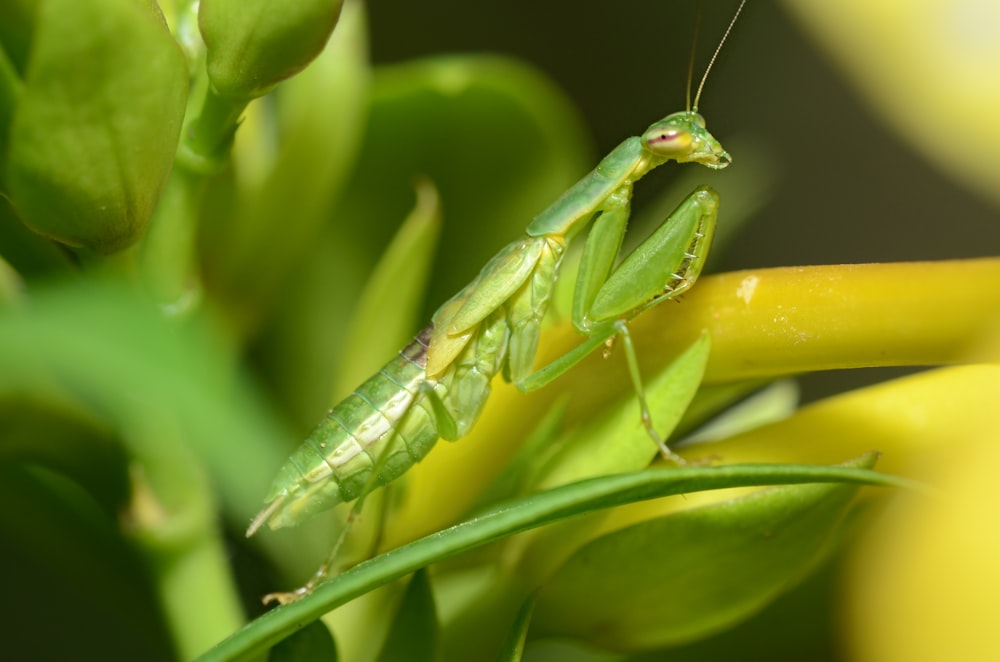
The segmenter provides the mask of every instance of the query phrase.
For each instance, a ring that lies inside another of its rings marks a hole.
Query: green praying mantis
[[[710,61],[689,110],[675,112],[652,124],[642,135],[625,139],[589,173],[528,224],[524,235],[506,246],[485,265],[477,277],[433,314],[432,321],[399,354],[330,411],[280,470],[265,500],[267,504],[248,527],[248,537],[266,523],[272,529],[291,526],[339,504],[355,501],[354,514],[371,491],[396,479],[427,454],[439,438],[455,441],[470,432],[489,397],[493,378],[500,373],[524,393],[545,386],[614,336],[621,337],[644,426],[664,457],[678,464],[684,463],[656,433],[646,401],[627,322],[651,306],[680,295],[694,284],[705,262],[717,222],[719,195],[706,185],[694,190],[647,239],[617,265],[629,215],[633,184],[664,162],[697,163],[712,169],[725,169],[733,160],[708,130],[697,106],[707,75],[742,9],[741,2]],[[573,296],[571,321],[585,340],[578,347],[537,371],[534,366],[540,333],[567,246],[587,230]],[[288,603],[311,591],[327,574],[332,557],[305,586],[290,592],[271,594],[264,599]]]

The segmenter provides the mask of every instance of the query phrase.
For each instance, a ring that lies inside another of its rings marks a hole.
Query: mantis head
[[[674,113],[652,124],[641,136],[642,145],[652,157],[652,168],[670,159],[679,163],[696,162],[712,169],[724,169],[732,163],[732,158],[707,130],[704,118],[698,112],[698,104],[708,75],[742,10],[747,0],[742,0],[713,54],[700,81],[692,104],[690,98],[695,49],[692,45],[688,76],[688,110]],[[698,30],[696,26],[695,35],[696,42]],[[699,4],[699,24],[701,5]]]
[[[654,123],[641,135],[643,147],[655,156],[665,160],[673,160],[679,163],[696,162],[713,169],[723,169],[732,163],[732,158],[723,148],[719,141],[706,130],[704,118],[695,111],[680,111],[672,114]]]

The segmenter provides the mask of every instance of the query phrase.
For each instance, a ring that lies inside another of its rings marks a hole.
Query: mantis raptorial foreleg
[[[524,374],[512,374],[511,378],[521,391],[533,391],[548,384],[614,335],[621,336],[630,374],[639,402],[642,421],[665,457],[674,461],[682,461],[666,445],[655,431],[645,397],[634,347],[626,322],[639,313],[664,299],[676,297],[688,288],[700,274],[713,236],[717,219],[719,199],[716,193],[707,187],[700,187],[686,198],[674,212],[615,269],[614,263],[618,256],[628,216],[630,195],[611,196],[588,234],[574,292],[572,319],[574,326],[590,338],[574,351],[537,370]]]

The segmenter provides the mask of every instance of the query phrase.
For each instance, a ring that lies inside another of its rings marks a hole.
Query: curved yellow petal
[[[862,93],[902,136],[929,159],[951,172],[957,181],[974,185],[980,192],[1000,204],[1000,72],[1000,4],[993,0],[847,0],[839,2],[785,2],[788,8],[852,78]]]
[[[849,597],[844,612],[854,660],[861,662],[892,660],[1000,660],[1000,640],[996,635],[997,615],[1000,609],[1000,484],[996,479],[1000,458],[1000,435],[995,427],[995,417],[979,436],[940,455],[931,470],[933,484],[944,492],[938,498],[903,493],[881,514],[853,558]],[[1000,382],[994,381],[990,389],[994,396]]]

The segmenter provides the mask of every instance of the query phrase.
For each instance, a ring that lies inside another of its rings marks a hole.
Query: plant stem
[[[146,283],[154,299],[171,315],[179,315],[191,310],[200,299],[201,290],[195,264],[196,249],[196,229],[200,202],[205,189],[205,179],[203,175],[178,167],[172,174],[161,199],[142,247],[142,266]]]
[[[229,98],[218,95],[207,81],[200,86],[205,90],[199,111],[185,128],[178,156],[182,165],[196,172],[213,172],[222,169],[228,162],[229,151],[242,115],[250,100]]]

